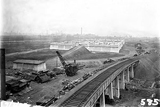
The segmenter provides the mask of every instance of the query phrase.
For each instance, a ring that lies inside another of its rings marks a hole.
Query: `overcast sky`
[[[133,31],[143,31],[151,33],[158,34],[159,33],[160,23],[159,24],[160,14],[157,12],[160,10],[159,5],[159,0],[3,0],[3,32],[11,32],[30,33],[34,34],[57,33],[64,33],[71,34],[80,33],[81,26],[83,29],[83,33],[91,33],[101,35],[106,35],[110,32]]]

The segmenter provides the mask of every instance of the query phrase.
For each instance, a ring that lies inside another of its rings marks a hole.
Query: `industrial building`
[[[68,50],[76,46],[81,45],[85,46],[89,51],[100,52],[114,52],[119,53],[120,50],[123,46],[125,42],[124,40],[120,40],[106,39],[83,39],[81,40],[68,41],[60,42],[54,42],[50,44],[50,49],[66,50]]]
[[[26,70],[28,69],[33,70],[38,72],[39,71],[45,71],[46,69],[46,63],[44,61],[34,60],[26,60],[20,59],[22,60],[17,60],[13,62],[13,69]]]

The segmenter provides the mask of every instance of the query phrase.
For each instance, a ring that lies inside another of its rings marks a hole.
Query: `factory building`
[[[21,59],[23,60],[17,60],[13,62],[13,69],[26,70],[28,69],[33,70],[38,72],[39,71],[45,71],[46,69],[46,63],[44,61],[34,60],[25,60]]]
[[[119,40],[103,39],[82,39],[84,40],[75,41],[77,40],[70,41],[58,42],[54,42],[50,44],[50,49],[66,50],[68,50],[76,46],[81,45],[86,47],[89,51],[100,52],[114,52],[119,53],[120,49],[122,48],[125,43],[125,41],[123,40]]]

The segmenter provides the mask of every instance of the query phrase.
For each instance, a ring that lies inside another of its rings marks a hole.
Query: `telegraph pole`
[[[5,49],[0,49],[0,67],[1,73],[0,71],[1,75],[1,98],[2,100],[6,100],[6,87],[5,83],[6,85],[6,80],[5,67]]]

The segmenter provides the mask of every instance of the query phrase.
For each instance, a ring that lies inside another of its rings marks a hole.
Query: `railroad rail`
[[[85,106],[85,105],[89,99],[90,97],[103,82],[109,77],[117,70],[123,67],[124,67],[129,64],[134,63],[132,62],[136,61],[136,59],[128,59],[109,68],[100,74],[92,80],[87,83],[74,93],[70,96],[63,102],[58,106],[63,107],[81,107]]]

